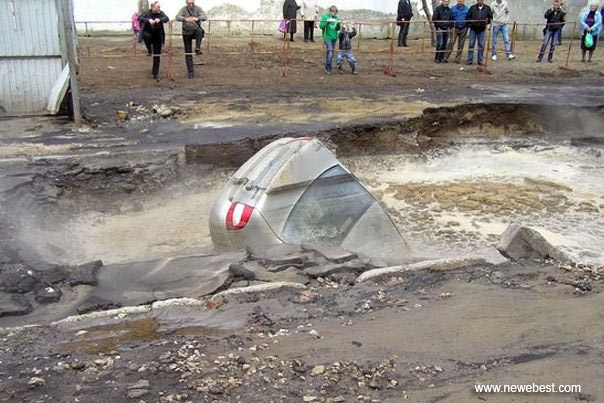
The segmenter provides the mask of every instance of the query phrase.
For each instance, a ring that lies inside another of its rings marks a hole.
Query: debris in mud
[[[36,388],[45,385],[45,383],[46,383],[44,379],[39,377],[33,377],[29,379],[28,384],[30,387],[31,388]]]
[[[560,262],[568,262],[569,260],[562,252],[553,246],[540,234],[536,230],[516,224],[511,224],[500,237],[500,241],[497,247],[501,254],[514,261],[530,260],[554,260]]]
[[[153,112],[163,118],[167,118],[172,116],[180,112],[182,108],[174,106],[170,107],[169,107],[163,104],[158,104],[160,105],[153,105],[153,109],[152,107]]]
[[[129,119],[129,115],[128,112],[119,110],[119,111],[116,112],[116,120],[119,121],[124,121]]]
[[[62,293],[58,287],[53,287],[50,286],[46,287],[40,287],[35,290],[35,301],[41,304],[46,304],[58,302],[60,300]]]

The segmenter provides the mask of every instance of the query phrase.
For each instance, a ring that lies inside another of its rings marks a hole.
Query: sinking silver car
[[[319,140],[312,138],[283,138],[266,146],[245,163],[233,176],[224,188],[213,206],[209,222],[211,237],[216,248],[220,250],[238,250],[249,247],[255,250],[262,250],[278,243],[302,244],[312,246],[328,246],[337,245],[365,256],[378,258],[388,261],[400,261],[409,251],[409,247],[379,202],[359,180],[339,162],[333,153]]]

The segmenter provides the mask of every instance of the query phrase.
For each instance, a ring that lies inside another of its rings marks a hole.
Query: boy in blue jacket
[[[457,42],[457,51],[455,59],[455,63],[460,64],[468,31],[468,24],[466,23],[466,19],[469,9],[464,3],[464,0],[457,0],[457,3],[451,9],[451,13],[455,22],[454,26],[444,59],[447,62]]]
[[[354,56],[352,52],[352,39],[356,36],[357,32],[355,28],[350,29],[350,25],[346,24],[339,34],[339,49],[336,62],[339,74],[343,74],[342,66],[344,59],[347,59],[352,71],[352,74],[356,74],[356,65],[357,61]]]

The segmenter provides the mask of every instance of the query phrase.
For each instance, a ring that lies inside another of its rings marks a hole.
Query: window
[[[349,173],[344,170],[341,166],[337,165],[327,170],[312,183],[302,195],[293,208],[284,225],[283,236],[286,242],[299,244],[303,243],[337,245],[343,241],[351,229],[375,201],[372,195]]]

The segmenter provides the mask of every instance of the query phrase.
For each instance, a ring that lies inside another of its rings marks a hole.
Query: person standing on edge
[[[560,7],[560,3],[558,0],[554,0],[552,8],[548,9],[545,13],[544,17],[546,21],[545,36],[537,60],[538,63],[542,62],[546,48],[549,44],[548,62],[553,63],[553,57],[556,46],[556,40],[562,25],[565,23],[565,14]]]
[[[510,19],[507,1],[503,0],[496,0],[492,3],[493,17],[492,42],[492,60],[497,62],[497,42],[499,33],[501,33],[504,41],[504,49],[508,60],[512,60],[516,58],[511,52],[511,44],[508,25]]]
[[[141,24],[139,20],[139,15],[138,11],[135,11],[131,17],[131,23],[133,31],[138,43],[144,42],[143,41],[142,31],[141,28]],[[150,47],[146,42],[145,45],[147,47],[147,51],[149,56],[151,55],[152,51]]]
[[[410,0],[400,0],[398,4],[397,19],[397,24],[400,28],[398,38],[398,47],[407,47],[407,39],[409,31],[410,25],[410,21],[413,16],[413,11],[412,6]]]
[[[485,33],[487,26],[491,23],[493,16],[491,8],[487,5],[484,4],[484,0],[477,0],[475,5],[471,6],[466,17],[470,31],[470,39],[468,53],[468,59],[467,64],[472,66],[474,58],[474,50],[476,46],[476,42],[478,42],[478,50],[477,61],[478,65],[482,65],[484,56]]]
[[[338,11],[337,6],[333,5],[329,7],[329,12],[322,16],[320,22],[320,28],[322,31],[322,36],[326,49],[325,73],[329,76],[332,72],[332,66],[334,54],[334,51],[338,37],[338,33],[341,28],[339,18],[337,15]]]
[[[563,29],[565,24],[561,24],[563,25],[560,25],[560,28],[556,37],[556,42],[557,46],[563,45],[562,44],[562,39]],[[565,2],[564,0],[560,0],[560,9],[566,14],[567,11]]]
[[[457,41],[457,51],[455,59],[455,63],[460,64],[468,29],[466,18],[469,8],[464,4],[464,0],[457,0],[457,4],[451,8],[451,12],[454,20],[455,20],[454,28],[452,32],[452,37],[449,42],[445,56],[445,60],[447,62]]]
[[[315,25],[318,19],[318,14],[319,10],[318,7],[317,0],[304,0],[302,3],[302,17],[304,20],[304,43],[309,41],[314,43],[314,31]]]
[[[297,10],[300,9],[295,0],[285,0],[283,6],[283,19],[286,21],[287,27],[286,33],[284,35],[290,34],[290,41],[294,43],[294,35],[297,31],[297,25],[296,21],[297,15]]]
[[[585,62],[586,53],[589,52],[588,62],[592,62],[593,53],[597,45],[598,36],[602,29],[602,15],[597,11],[598,5],[597,3],[592,3],[589,10],[581,17],[582,37],[581,36],[582,62]],[[592,45],[587,47],[586,39],[587,34],[592,34]]]
[[[346,24],[344,28],[340,31],[339,36],[339,48],[336,65],[340,74],[343,74],[343,63],[344,59],[346,59],[351,68],[352,75],[357,75],[356,68],[357,61],[352,52],[352,40],[357,34],[356,28],[351,29],[349,24]]]
[[[166,14],[161,11],[159,1],[154,1],[151,5],[150,9],[139,16],[139,20],[143,25],[143,37],[146,43],[150,43],[152,50],[153,61],[152,72],[152,77],[157,80],[159,72],[162,46],[165,40],[165,36],[164,23],[168,23],[169,19]]]
[[[434,11],[432,20],[436,33],[436,42],[435,63],[445,63],[447,62],[445,53],[447,48],[449,33],[454,26],[454,21],[452,13],[449,7],[449,0],[442,0],[440,5],[435,8]]]
[[[186,0],[186,6],[181,9],[176,16],[176,20],[182,22],[182,33],[185,52],[185,57],[188,73],[188,78],[194,78],[194,64],[192,55],[193,51],[192,43],[195,37],[195,54],[201,54],[201,46],[205,33],[199,22],[207,20],[207,16],[201,8],[195,5],[195,0]]]
[[[601,17],[604,25],[604,5],[603,5],[600,11]],[[600,34],[604,36],[604,29],[601,29]]]

